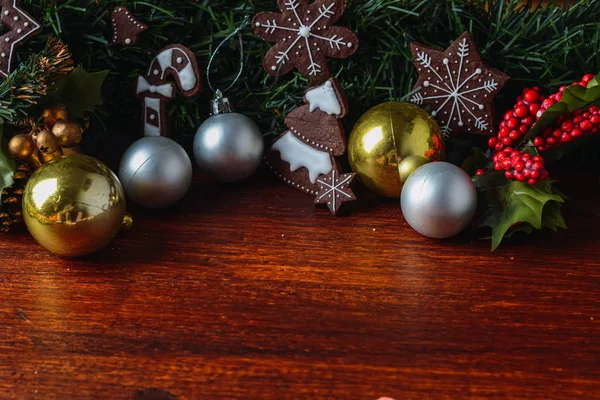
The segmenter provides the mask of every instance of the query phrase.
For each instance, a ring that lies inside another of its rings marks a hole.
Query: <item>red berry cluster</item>
[[[569,86],[561,86],[557,92],[551,95],[546,99],[542,103],[536,115],[537,119],[541,118],[542,115],[545,110],[561,100],[563,95],[564,90]],[[594,74],[585,74],[580,82],[573,82],[572,85],[579,85],[585,87],[587,87],[590,81],[594,78]]]
[[[536,122],[536,116],[545,99],[539,92],[539,87],[524,89],[522,94],[518,99],[513,109],[506,112],[503,120],[500,125],[500,129],[497,137],[493,137],[488,140],[488,145],[496,152],[502,151],[504,148],[516,145],[523,138]]]
[[[548,178],[549,174],[545,168],[543,158],[539,156],[531,156],[530,154],[507,147],[494,155],[493,159],[495,171],[500,171],[504,170],[507,179],[515,179],[519,181],[526,181],[530,184],[535,184],[543,180]]]
[[[552,127],[545,129],[541,136],[535,137],[533,143],[541,153],[549,149],[572,141],[581,137],[596,134],[600,128],[600,114],[598,106],[592,105],[585,111],[575,110],[571,113],[561,116],[557,119],[557,123]]]

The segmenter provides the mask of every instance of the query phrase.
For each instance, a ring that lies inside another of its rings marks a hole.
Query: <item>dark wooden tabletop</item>
[[[592,177],[576,173],[577,179],[564,179],[561,188],[571,197],[564,211],[570,230],[507,241],[492,254],[489,243],[466,235],[443,241],[425,239],[410,229],[402,217],[398,202],[369,197],[352,215],[340,219],[312,207],[312,199],[262,174],[239,186],[218,185],[197,181],[187,198],[174,210],[151,212],[132,208],[136,224],[105,250],[87,259],[71,260],[51,256],[23,232],[0,236],[0,399],[377,399],[385,395],[396,399],[453,398],[600,399],[600,187]]]

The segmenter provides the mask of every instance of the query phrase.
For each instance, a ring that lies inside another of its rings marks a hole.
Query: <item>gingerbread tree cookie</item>
[[[331,78],[323,84],[312,88],[307,91],[304,100],[306,104],[292,111],[284,121],[289,128],[280,138],[275,141],[267,155],[267,161],[272,170],[286,183],[307,193],[316,195],[319,189],[316,181],[319,176],[329,174],[333,168],[337,171],[335,156],[340,156],[346,152],[346,136],[340,120],[347,112],[347,101],[336,79]]]
[[[481,58],[469,33],[465,31],[446,51],[439,50],[416,43],[411,44],[412,53],[419,77],[410,100],[418,105],[431,107],[431,114],[439,123],[444,135],[466,131],[484,135],[494,135],[494,127],[492,101],[510,76],[488,66]]]
[[[325,57],[346,58],[354,54],[358,46],[358,38],[350,29],[333,25],[341,17],[346,7],[346,0],[317,0],[309,4],[309,0],[277,0],[281,13],[267,12],[262,12],[256,15],[253,20],[253,27],[255,34],[267,41],[276,43],[267,53],[264,59],[263,66],[268,73],[273,76],[286,74],[296,67],[306,77],[317,83],[324,82],[330,75]]]

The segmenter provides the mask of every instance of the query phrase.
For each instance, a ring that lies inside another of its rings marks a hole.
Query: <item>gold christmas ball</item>
[[[398,166],[399,176],[401,182],[405,182],[408,178],[415,170],[429,162],[427,158],[419,155],[410,156],[405,158],[400,162]]]
[[[34,151],[35,147],[32,137],[28,134],[20,134],[15,136],[10,140],[9,145],[9,150],[13,158],[20,160],[26,160],[31,156]]]
[[[52,134],[57,138],[58,142],[61,147],[72,147],[77,145],[81,142],[83,133],[82,129],[78,123],[74,121],[66,120],[59,120],[52,126]]]
[[[39,168],[30,178],[25,188],[23,199],[23,212],[26,225],[33,237],[48,250],[59,255],[72,257],[90,254],[106,246],[120,230],[125,216],[126,203],[123,189],[117,177],[106,165],[91,157],[83,155],[71,155],[55,160]]]
[[[36,142],[37,147],[41,153],[51,154],[57,151],[60,147],[56,138],[49,130],[43,130],[38,133],[34,135]]]
[[[66,120],[69,118],[67,108],[62,104],[55,104],[55,105],[42,109],[42,116],[44,124],[51,129],[58,120]]]
[[[348,148],[349,161],[353,171],[357,173],[362,183],[372,191],[383,196],[399,198],[404,182],[422,160],[415,158],[403,164],[404,160],[415,155],[421,157],[427,162],[444,159],[444,142],[442,133],[437,123],[425,110],[411,103],[397,102],[387,102],[374,107],[365,113],[359,120],[352,131],[349,139]]]

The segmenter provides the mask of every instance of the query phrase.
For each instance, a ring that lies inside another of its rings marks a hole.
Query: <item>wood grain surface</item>
[[[23,232],[0,236],[0,399],[377,399],[383,395],[397,399],[491,398],[600,399],[600,190],[593,177],[567,173],[561,187],[571,197],[564,211],[570,230],[508,241],[492,254],[489,242],[475,239],[468,234],[445,241],[425,239],[410,229],[401,215],[398,202],[370,197],[349,217],[335,218],[323,210],[313,210],[311,198],[282,184],[264,173],[239,186],[217,185],[198,180],[186,199],[174,209],[154,213],[132,208],[136,225],[99,254],[80,260],[61,259],[48,254]]]

